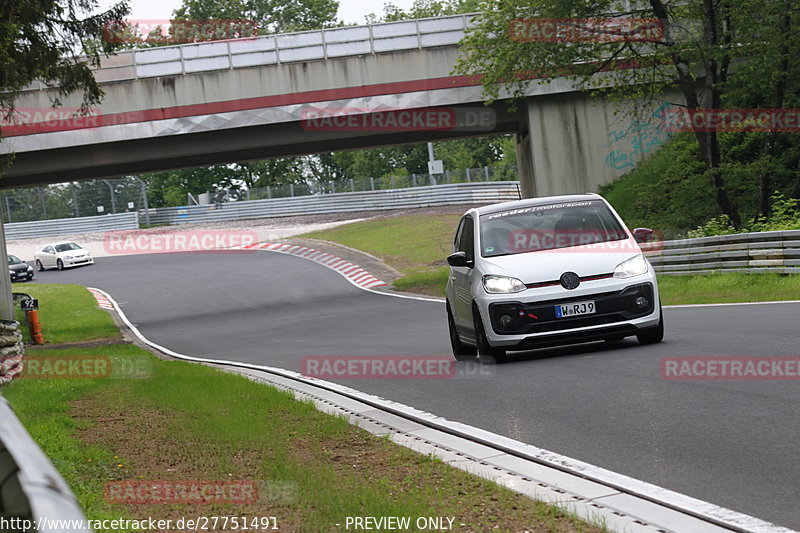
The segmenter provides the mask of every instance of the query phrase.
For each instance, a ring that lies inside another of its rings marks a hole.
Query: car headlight
[[[64,256],[65,261],[66,260],[70,260],[73,259],[73,256],[71,255],[68,255]]]
[[[9,270],[9,274],[14,275],[15,272],[13,270]]]
[[[523,282],[518,279],[513,277],[494,275],[484,275],[482,279],[483,286],[486,292],[492,294],[507,294],[521,292],[527,288]]]
[[[27,271],[31,272],[32,270],[33,272],[33,267],[29,266],[27,267]]]
[[[649,271],[648,264],[643,254],[638,254],[617,265],[614,272],[614,278],[627,278],[643,274]]]

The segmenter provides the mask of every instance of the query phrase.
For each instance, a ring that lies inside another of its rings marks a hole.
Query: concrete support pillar
[[[616,103],[582,93],[568,93],[530,97],[525,99],[522,126],[517,135],[517,158],[522,192],[524,197],[597,192],[600,186],[611,182],[632,169],[642,160],[657,150],[669,137],[669,133],[664,130],[659,107],[634,115],[625,112],[631,108],[621,108]]]

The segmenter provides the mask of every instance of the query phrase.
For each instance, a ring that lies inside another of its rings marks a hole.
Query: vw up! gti
[[[483,362],[503,361],[509,351],[601,340],[615,341],[635,335],[641,344],[659,343],[663,338],[664,326],[656,277],[652,267],[637,243],[653,231],[642,227],[630,232],[612,207],[598,194],[538,198],[502,203],[470,210],[463,215],[456,232],[452,254],[447,259],[450,269],[446,292],[447,317],[453,353],[457,360],[478,356]]]

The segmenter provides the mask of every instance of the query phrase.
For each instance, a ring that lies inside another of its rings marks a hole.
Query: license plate
[[[555,312],[556,318],[561,318],[581,315],[594,314],[596,311],[595,301],[583,301],[581,302],[576,302],[567,304],[555,305]]]

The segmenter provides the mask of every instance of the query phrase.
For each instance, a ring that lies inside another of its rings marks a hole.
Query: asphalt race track
[[[642,347],[633,338],[614,345],[599,343],[521,353],[508,364],[486,367],[461,362],[458,376],[450,379],[360,379],[338,380],[349,386],[522,441],[788,527],[800,529],[800,381],[677,381],[661,379],[660,359],[673,356],[800,356],[800,303],[744,306],[673,308],[665,310],[666,338],[662,344]],[[131,321],[151,340],[186,355],[258,363],[299,371],[303,356],[450,355],[443,304],[378,295],[358,289],[336,273],[310,261],[282,254],[260,252],[168,254],[99,258],[95,266],[37,273],[36,283],[80,283],[106,290],[118,301]],[[24,291],[25,283],[14,283],[14,291]]]

